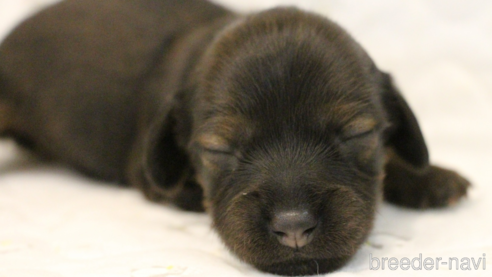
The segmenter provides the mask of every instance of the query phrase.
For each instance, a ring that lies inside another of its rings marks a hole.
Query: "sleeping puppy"
[[[0,130],[3,136],[11,137],[42,156],[55,159],[102,180],[117,182],[139,188],[150,200],[171,203],[186,210],[199,211],[205,209],[213,218],[214,227],[227,247],[242,260],[266,272],[287,275],[306,275],[330,272],[345,264],[365,240],[371,229],[378,201],[382,198],[399,205],[415,208],[442,207],[452,204],[466,194],[469,183],[455,172],[430,165],[426,145],[413,113],[386,73],[380,71],[360,46],[339,26],[323,17],[293,8],[278,8],[251,15],[238,15],[216,5],[200,0],[66,0],[39,13],[21,24],[4,42],[0,49]]]

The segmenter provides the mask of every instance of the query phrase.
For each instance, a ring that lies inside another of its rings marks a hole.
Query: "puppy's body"
[[[226,10],[202,1],[115,0],[103,1],[78,1],[68,0],[48,9],[23,23],[16,31],[19,35],[8,38],[3,45],[0,53],[1,99],[18,115],[5,131],[13,133],[44,154],[69,163],[92,175],[109,180],[127,181],[126,171],[129,154],[135,142],[138,128],[142,128],[173,96],[186,82],[195,59],[193,51],[201,51],[211,36],[199,38],[189,37],[191,31],[203,37],[199,28],[206,28],[222,18],[231,15]],[[158,84],[148,82],[156,74],[160,74]],[[162,86],[158,91],[149,87]]]
[[[67,0],[23,22],[0,47],[0,132],[11,136],[40,153],[63,161],[87,173],[106,180],[117,181],[140,188],[150,200],[170,202],[187,210],[201,210],[203,202],[214,219],[214,225],[226,245],[243,260],[264,271],[290,275],[313,274],[331,271],[343,265],[355,252],[369,233],[385,175],[384,188],[386,200],[415,208],[446,206],[465,194],[468,182],[455,173],[429,165],[427,149],[415,117],[387,75],[379,71],[361,47],[337,25],[319,16],[290,8],[275,9],[254,15],[240,16],[207,2],[195,0],[110,0]]]

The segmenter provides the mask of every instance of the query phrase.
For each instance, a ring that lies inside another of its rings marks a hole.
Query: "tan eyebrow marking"
[[[229,150],[229,148],[228,141],[222,137],[218,135],[214,134],[204,134],[200,136],[199,136],[196,141],[201,145],[206,148],[207,148],[220,151],[225,151]]]
[[[357,118],[361,118],[365,117],[370,118],[370,115],[361,113],[369,104],[364,102],[358,101],[354,101],[346,102],[343,98],[326,104],[321,106],[321,111],[317,111],[322,115],[319,122],[322,126],[326,126],[330,124],[336,123],[341,124],[342,128],[350,124],[353,120]]]
[[[197,143],[206,148],[214,150],[223,151],[231,150],[230,147],[233,142],[241,138],[247,137],[251,134],[252,127],[251,123],[240,116],[228,115],[230,116],[219,116],[209,119],[198,128],[192,139],[193,143]]]
[[[360,117],[353,120],[351,121],[342,128],[343,134],[346,136],[353,136],[364,133],[370,131],[376,127],[377,123],[377,122],[374,118],[370,117]]]

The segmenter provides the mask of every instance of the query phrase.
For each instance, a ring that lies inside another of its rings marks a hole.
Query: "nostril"
[[[313,237],[313,233],[318,226],[318,222],[312,214],[305,210],[293,210],[289,211],[275,212],[271,224],[271,229],[281,244],[297,249],[306,245],[312,241]]]
[[[316,229],[317,225],[315,226],[314,226],[308,229],[303,232],[304,235],[309,235]]]
[[[287,234],[283,232],[279,231],[273,231],[274,234],[280,237],[286,236]]]

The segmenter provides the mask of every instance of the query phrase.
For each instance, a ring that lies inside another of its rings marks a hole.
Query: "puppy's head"
[[[386,147],[392,147],[411,163],[417,166],[426,162],[427,155],[420,131],[411,112],[386,75],[380,72],[362,49],[337,25],[321,17],[293,9],[276,9],[241,19],[220,33],[205,54],[200,66],[198,85],[192,103],[192,130],[187,148],[187,159],[196,180],[204,191],[206,207],[213,217],[215,227],[229,249],[243,260],[267,272],[289,275],[301,275],[328,272],[340,267],[353,255],[371,230],[376,204],[380,196]]]

